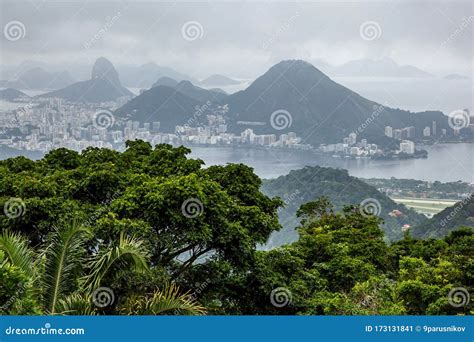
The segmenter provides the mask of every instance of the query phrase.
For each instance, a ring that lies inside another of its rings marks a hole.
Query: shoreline
[[[472,145],[461,143],[456,145],[450,144],[437,144],[440,148],[433,146],[427,147],[430,157],[417,159],[413,158],[404,160],[392,159],[375,160],[367,158],[334,158],[324,153],[307,150],[280,148],[272,148],[261,146],[246,146],[242,145],[226,146],[185,146],[191,149],[190,158],[203,160],[206,165],[224,165],[228,163],[243,163],[253,168],[260,178],[275,178],[287,174],[292,170],[302,169],[306,166],[318,166],[347,170],[350,175],[360,178],[384,178],[411,179],[425,181],[453,182],[460,181],[471,183],[474,181],[471,174],[465,170],[471,170],[473,161],[471,157]],[[21,156],[34,160],[41,159],[45,154],[27,150],[19,150],[0,145],[0,160]],[[449,160],[451,155],[464,157],[458,160],[465,166],[455,167],[449,163],[436,163],[437,158]],[[425,170],[435,170],[434,174]]]

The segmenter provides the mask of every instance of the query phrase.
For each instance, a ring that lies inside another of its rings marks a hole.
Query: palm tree
[[[148,315],[171,314],[198,315],[204,314],[206,312],[205,308],[196,303],[190,291],[180,295],[180,288],[174,284],[166,284],[162,290],[157,290],[149,296],[133,296],[128,298],[124,306],[122,307],[121,312],[130,315]]]
[[[54,314],[58,313],[57,306],[60,299],[73,292],[77,284],[76,279],[76,275],[84,262],[85,248],[86,237],[91,234],[87,228],[74,222],[73,224],[67,225],[62,229],[55,228],[54,232],[50,236],[49,242],[40,255],[41,265],[43,269],[39,278],[39,287],[42,292],[42,300],[44,308],[47,313]]]
[[[46,244],[36,252],[30,248],[27,240],[19,234],[5,231],[0,236],[0,249],[4,252],[9,263],[19,268],[30,280],[30,287],[41,304],[43,312],[47,314],[79,314],[88,315],[97,313],[97,307],[93,306],[92,292],[101,286],[105,278],[110,281],[118,280],[125,272],[146,272],[148,268],[148,254],[141,240],[121,234],[118,243],[98,250],[91,258],[86,257],[86,243],[92,234],[89,229],[76,222],[71,222],[60,229],[56,228],[46,239]],[[143,314],[160,314],[166,312],[200,314],[204,313],[204,308],[198,305],[188,293],[180,294],[178,286],[166,286],[163,292],[157,291],[148,298],[135,296],[126,301],[128,309],[123,311],[128,313],[139,312]],[[137,305],[138,310],[133,309],[133,305]]]

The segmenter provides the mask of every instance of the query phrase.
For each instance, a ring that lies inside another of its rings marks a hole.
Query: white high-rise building
[[[393,135],[393,128],[390,126],[386,126],[385,129],[385,134],[387,137],[391,137],[392,139]]]
[[[355,144],[357,140],[357,136],[356,133],[350,133],[349,136],[349,143],[350,145],[354,145]]]
[[[431,130],[429,126],[426,126],[423,130],[423,136],[427,137],[431,136]]]
[[[407,140],[402,140],[400,144],[400,152],[410,154],[414,154],[415,150],[415,144],[413,141]]]

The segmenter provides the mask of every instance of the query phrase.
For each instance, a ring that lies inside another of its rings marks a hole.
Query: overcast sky
[[[237,1],[224,3],[210,1],[193,3],[146,1],[16,1],[1,0],[1,30],[13,21],[19,21],[25,28],[24,37],[17,40],[3,32],[1,49],[2,65],[14,65],[26,60],[36,60],[67,67],[68,63],[87,64],[102,56],[109,58],[114,64],[141,64],[151,62],[199,77],[215,73],[222,73],[232,77],[254,77],[279,60],[299,58],[312,62],[319,60],[332,64],[341,64],[350,60],[365,58],[377,59],[389,56],[401,64],[410,64],[436,74],[457,73],[468,74],[472,73],[474,16],[473,1],[436,1],[306,2],[280,3]]]

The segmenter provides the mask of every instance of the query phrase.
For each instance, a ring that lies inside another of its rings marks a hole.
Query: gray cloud
[[[2,65],[15,65],[24,60],[37,60],[65,68],[75,64],[88,65],[99,56],[105,56],[116,64],[140,64],[152,62],[200,77],[213,73],[222,73],[236,77],[251,77],[259,74],[272,64],[282,59],[301,58],[311,61],[323,60],[332,64],[340,64],[354,59],[390,57],[402,64],[411,64],[435,73],[461,72],[470,74],[472,67],[472,45],[474,17],[463,27],[466,19],[474,15],[472,3],[468,1],[411,2],[406,1],[265,3],[259,2],[149,2],[127,1],[102,2],[90,1],[2,1],[1,6],[1,28],[14,19],[20,21],[26,26],[26,36],[17,42],[1,38]],[[376,21],[380,26],[380,38],[370,41],[362,39],[359,32],[360,25],[367,21]],[[202,27],[202,37],[195,40],[182,39],[182,26],[188,21],[197,21]]]

